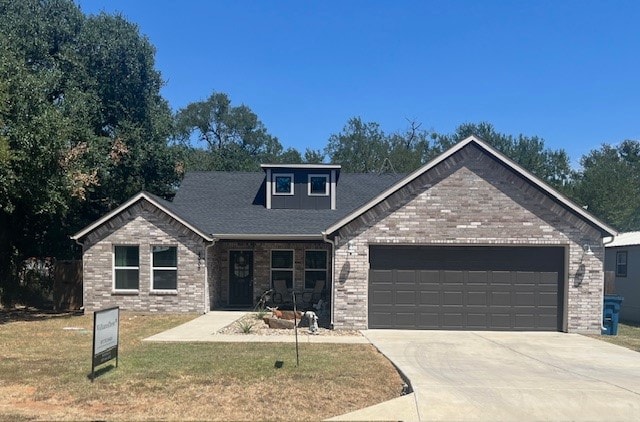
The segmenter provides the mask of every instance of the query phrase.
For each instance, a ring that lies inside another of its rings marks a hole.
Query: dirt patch
[[[295,335],[294,329],[281,329],[271,328],[255,313],[249,313],[235,322],[223,328],[216,333],[221,334],[242,335],[251,334],[265,336],[286,336]],[[311,334],[309,330],[309,324],[305,317],[300,321],[298,321],[298,334],[325,336],[362,336],[361,332],[357,330],[334,330],[321,326],[318,329],[317,334]],[[245,327],[252,326],[246,333]]]

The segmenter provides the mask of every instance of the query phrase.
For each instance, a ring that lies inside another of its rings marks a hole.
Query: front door
[[[253,304],[253,251],[230,251],[229,268],[229,303],[232,305],[244,305],[248,306]]]

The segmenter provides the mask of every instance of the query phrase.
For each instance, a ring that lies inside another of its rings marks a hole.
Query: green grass
[[[640,325],[629,323],[619,323],[618,328],[618,334],[614,336],[603,335],[599,337],[602,340],[618,345],[623,346],[635,351],[640,352]]]
[[[300,344],[300,366],[296,367],[294,344],[273,343],[146,343],[142,339],[189,320],[195,316],[143,316],[122,312],[120,320],[120,355],[118,368],[106,371],[92,383],[86,378],[90,370],[92,317],[88,316],[50,317],[26,321],[1,320],[0,332],[0,391],[4,404],[0,406],[0,419],[146,420],[259,419],[315,420],[341,414],[396,397],[401,393],[402,381],[390,363],[370,345]],[[83,330],[64,330],[63,327],[77,327]],[[276,368],[276,362],[282,362],[281,368]],[[311,397],[315,405],[307,404]]]

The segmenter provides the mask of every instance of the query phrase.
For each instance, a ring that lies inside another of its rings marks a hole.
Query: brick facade
[[[90,312],[116,305],[122,309],[148,313],[204,313],[209,311],[209,307],[204,257],[205,244],[203,239],[144,199],[133,205],[90,233],[83,243],[83,255],[84,309]],[[115,245],[139,245],[139,291],[135,293],[115,293],[113,286],[113,255]],[[177,246],[177,289],[175,293],[151,291],[151,247],[158,245]]]
[[[599,231],[515,173],[476,147],[470,144],[454,154],[339,230],[335,255],[336,286],[334,310],[334,327],[367,329],[368,298],[369,244],[444,245],[545,245],[564,246],[566,250],[565,279],[565,329],[570,332],[600,333],[603,293],[603,266],[604,252]],[[595,255],[585,255],[582,248],[586,244],[590,245]]]

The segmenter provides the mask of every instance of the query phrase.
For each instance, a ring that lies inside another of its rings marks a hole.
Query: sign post
[[[116,369],[118,365],[119,322],[119,307],[114,307],[94,312],[94,321],[93,340],[92,357],[91,380],[93,382],[95,375],[95,368],[100,365],[105,363],[110,360],[116,359]]]

